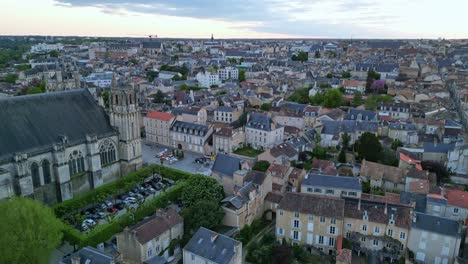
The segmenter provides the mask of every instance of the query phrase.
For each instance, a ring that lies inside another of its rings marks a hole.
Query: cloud
[[[392,24],[399,22],[399,17],[388,14],[387,9],[379,2],[368,0],[255,0],[238,0],[234,1],[216,0],[200,0],[194,1],[186,0],[66,0],[56,0],[57,5],[69,7],[95,7],[108,14],[124,15],[128,13],[155,14],[178,17],[184,17],[229,22],[235,27],[242,25],[248,30],[265,33],[284,34],[294,36],[327,36],[331,37],[368,36],[377,36],[392,32]]]

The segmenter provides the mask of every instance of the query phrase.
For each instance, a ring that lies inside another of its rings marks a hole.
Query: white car
[[[82,222],[81,229],[82,227],[82,231],[86,231],[91,227],[92,227],[96,226],[96,222],[94,220],[90,219],[86,219]]]
[[[137,199],[133,197],[128,197],[124,199],[123,202],[123,203],[128,204],[133,204],[137,202]]]

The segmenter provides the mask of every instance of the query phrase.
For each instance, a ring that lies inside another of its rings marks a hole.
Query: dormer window
[[[389,224],[393,225],[395,221],[394,215],[392,213],[389,220]]]
[[[364,211],[363,219],[364,221],[368,221],[368,215],[367,211],[368,210]]]

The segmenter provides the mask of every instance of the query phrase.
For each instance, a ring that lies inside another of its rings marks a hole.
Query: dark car
[[[115,213],[119,211],[118,210],[116,207],[109,207],[108,206],[107,211],[111,213]]]
[[[119,210],[125,209],[124,208],[124,204],[119,202],[120,203],[116,203],[114,206],[114,208],[118,209]]]

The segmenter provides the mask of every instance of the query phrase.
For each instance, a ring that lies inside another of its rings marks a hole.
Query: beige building
[[[148,113],[144,118],[144,122],[146,138],[147,143],[159,144],[163,145],[170,146],[172,141],[170,137],[170,128],[175,119],[173,115],[169,113],[153,111]]]
[[[401,168],[397,167],[390,166],[363,160],[362,163],[360,173],[361,178],[366,181],[370,181],[371,188],[380,188],[386,191],[405,191],[405,170]]]
[[[208,229],[201,227],[194,235],[186,245],[183,250],[183,263],[186,264],[242,264],[242,243],[227,236],[222,235]]]
[[[360,251],[367,254],[371,252],[374,254],[379,254],[379,258],[383,259],[385,257],[397,260],[403,254],[406,247],[410,229],[411,207],[400,205],[391,205],[386,203],[362,199],[347,199],[345,203],[345,216],[343,229],[344,237],[349,240],[355,245],[359,245]]]
[[[245,140],[245,134],[242,128],[236,129],[225,127],[214,132],[213,137],[213,147],[214,153],[222,152],[230,154],[231,153],[238,148],[242,146]]]
[[[200,124],[182,121],[175,121],[172,125],[170,130],[172,141],[172,146],[175,148],[203,154],[211,153],[211,149],[207,143],[208,139],[212,133],[213,129],[209,126]]]
[[[214,119],[213,117],[214,122],[225,123],[231,123],[237,121],[242,113],[242,110],[234,107],[222,106],[218,106],[214,111]]]
[[[329,254],[335,251],[337,242],[338,236],[342,235],[345,201],[339,198],[312,195],[301,193],[294,193],[288,192],[281,200],[277,209],[276,218],[276,236],[278,241],[285,240],[294,244],[307,245]]]
[[[243,179],[238,179],[243,181],[243,185],[235,185],[238,186],[243,186],[239,188],[234,188],[234,194],[225,198],[222,202],[223,206],[222,207],[225,213],[223,221],[223,225],[235,227],[241,229],[247,224],[251,224],[256,219],[262,217],[264,210],[264,200],[268,193],[271,192],[272,181],[271,176],[267,176],[265,173],[256,171],[249,171]]]
[[[132,227],[126,227],[123,232],[119,233],[117,236],[117,247],[123,260],[128,263],[142,263],[164,252],[163,255],[166,259],[169,257],[169,252],[168,248],[172,240],[182,238],[184,230],[183,225],[183,218],[173,209],[171,208],[166,211],[160,210],[155,214]]]

